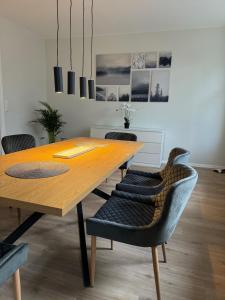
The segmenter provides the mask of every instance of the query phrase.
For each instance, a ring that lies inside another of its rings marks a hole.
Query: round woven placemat
[[[12,177],[26,179],[33,179],[46,178],[56,176],[64,173],[68,171],[69,167],[66,165],[62,163],[48,162],[31,162],[29,163],[23,163],[17,164],[7,169],[5,172],[7,175]]]

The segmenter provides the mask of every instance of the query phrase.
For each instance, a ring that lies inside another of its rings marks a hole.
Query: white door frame
[[[4,105],[3,92],[3,88],[2,71],[2,66],[1,55],[1,51],[0,53],[0,141],[3,136],[4,136],[6,132],[5,123],[5,112]],[[1,146],[0,147],[0,154],[4,153],[3,152]]]

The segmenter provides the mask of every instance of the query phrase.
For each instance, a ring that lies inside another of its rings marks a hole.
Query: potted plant
[[[35,110],[39,115],[38,119],[31,121],[34,123],[38,123],[47,131],[48,135],[49,143],[53,143],[56,141],[56,137],[61,131],[61,129],[65,123],[62,119],[62,115],[59,113],[57,109],[53,109],[48,103],[41,101],[39,102],[45,107],[42,109]]]
[[[126,103],[122,104],[121,105],[116,111],[121,111],[123,113],[124,121],[124,128],[128,129],[130,127],[130,123],[132,118],[132,115],[135,111],[135,109],[131,108],[131,105]]]

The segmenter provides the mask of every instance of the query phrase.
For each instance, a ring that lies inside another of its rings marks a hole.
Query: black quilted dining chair
[[[15,152],[32,148],[36,146],[35,139],[32,135],[26,134],[15,134],[17,135],[12,135],[4,136],[1,141],[2,147],[5,153],[5,154],[9,154]],[[21,222],[21,211],[18,207],[17,212],[19,225]]]
[[[136,135],[132,133],[120,132],[109,132],[105,135],[105,139],[121,140],[126,141],[137,141],[137,137]],[[121,170],[121,179],[123,179],[124,175],[124,170],[127,170],[132,163],[132,157],[130,160],[126,162],[118,168]]]
[[[197,172],[192,168],[185,165],[178,164],[173,166],[165,184],[161,192],[154,196],[143,196],[139,195],[139,199],[127,199],[112,195],[108,201],[99,209],[95,215],[87,220],[87,234],[91,235],[91,284],[94,285],[95,271],[96,247],[96,237],[99,237],[141,247],[151,247],[152,252],[153,266],[157,295],[157,299],[161,300],[159,274],[158,252],[157,247],[168,241],[171,237],[190,198],[198,177]]]
[[[152,195],[160,192],[163,186],[163,182],[168,175],[172,166],[176,164],[187,164],[189,160],[190,156],[190,151],[180,148],[175,148],[171,150],[167,163],[164,168],[160,171],[155,173],[146,172],[137,170],[127,170],[127,173],[121,183],[117,184],[116,189],[121,191],[138,194],[148,195]]]
[[[14,135],[4,136],[1,141],[3,150],[4,150],[5,154],[7,154],[19,151],[24,150],[35,147],[35,140],[33,136],[28,134],[18,134]]]

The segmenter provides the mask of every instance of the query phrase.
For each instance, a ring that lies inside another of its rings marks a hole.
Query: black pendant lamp
[[[68,71],[67,91],[67,93],[70,95],[75,95],[75,72],[71,69],[73,69],[72,62],[72,0],[70,0],[70,71]]]
[[[58,48],[59,30],[59,13],[58,4],[58,0],[57,1],[57,64],[58,65],[54,66],[54,76],[55,92],[58,93],[63,93],[63,82],[62,67],[59,66],[58,61],[59,54],[58,52]]]
[[[91,7],[91,70],[90,79],[88,81],[88,87],[89,95],[89,99],[95,99],[95,84],[93,78],[92,80],[93,66],[93,37],[94,25],[93,8],[94,8],[93,5],[94,5],[93,0],[92,0]]]
[[[84,76],[84,62],[85,50],[84,48],[85,44],[84,37],[85,21],[85,5],[84,0],[83,1],[83,43],[82,60],[82,76],[80,78],[80,98],[82,99],[86,99],[87,95],[86,76],[85,78]]]

